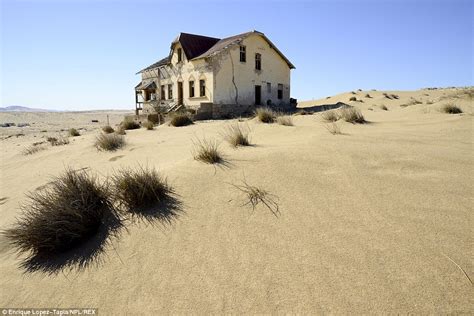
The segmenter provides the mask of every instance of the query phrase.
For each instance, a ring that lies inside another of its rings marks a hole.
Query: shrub
[[[350,96],[349,101],[357,101],[356,97],[351,97]]]
[[[80,134],[75,128],[71,128],[70,130],[69,128],[69,136],[76,137],[76,136],[80,136]]]
[[[259,121],[263,123],[273,123],[275,119],[275,115],[274,111],[267,107],[260,107],[255,110],[255,116],[257,119]]]
[[[328,122],[334,122],[338,120],[339,118],[339,116],[337,112],[333,110],[329,110],[322,113],[321,116],[323,119],[324,120]]]
[[[100,185],[95,178],[83,171],[81,172],[69,169],[41,190],[32,192],[28,196],[29,200],[28,204],[22,206],[23,213],[14,226],[4,232],[10,243],[21,253],[28,253],[30,258],[36,257],[49,259],[50,256],[65,252],[85,242],[98,232],[106,217],[114,213],[110,203],[107,185]]]
[[[369,95],[371,94],[366,94],[365,97],[368,98],[373,98]]]
[[[184,113],[175,113],[177,114],[173,114],[170,121],[170,125],[177,127],[180,127],[190,125],[194,123],[189,115],[190,114]]]
[[[205,139],[201,140],[197,139],[199,140],[194,141],[194,159],[205,163],[214,164],[223,162],[223,158],[221,154],[218,149],[219,145],[216,141],[210,141]]]
[[[115,134],[100,134],[96,139],[95,146],[98,150],[113,151],[117,150],[125,145],[125,140],[123,136],[113,133]]]
[[[108,126],[104,126],[102,129],[103,132],[107,134],[113,133],[114,132],[114,128],[110,127],[112,126],[106,125]]]
[[[281,115],[277,117],[277,123],[284,126],[292,126],[294,125],[292,119],[292,117],[288,115]]]
[[[244,129],[237,123],[235,124],[229,125],[224,132],[224,138],[230,145],[234,147],[243,146],[249,146],[250,144],[249,138],[248,133],[249,135],[248,127]]]
[[[427,100],[426,103],[428,105],[430,105],[434,103],[433,101],[429,100]]]
[[[133,120],[127,119],[122,122],[121,125],[125,130],[129,130],[138,129],[140,128],[140,124]]]
[[[339,110],[340,116],[344,121],[352,123],[359,123],[361,124],[366,122],[365,119],[362,114],[357,108],[353,107],[344,107],[346,108],[342,108]]]
[[[155,207],[169,199],[174,192],[172,188],[168,185],[167,180],[163,177],[154,169],[140,167],[134,170],[128,168],[117,171],[112,178],[113,188],[113,194],[114,200],[118,202],[122,210],[133,215],[142,215],[151,208]]]
[[[66,137],[59,136],[58,138],[54,137],[47,137],[47,141],[53,146],[60,146],[69,144],[69,139]]]
[[[446,104],[441,107],[441,112],[451,114],[456,114],[463,113],[462,109],[457,106],[453,104]]]
[[[123,126],[120,126],[116,131],[115,133],[119,135],[126,135],[126,132]]]
[[[381,109],[386,111],[389,109],[384,105],[383,104],[379,106]]]
[[[154,130],[154,123],[150,121],[146,121],[148,122],[144,123],[144,127],[148,130]]]
[[[340,127],[337,123],[331,122],[333,123],[326,124],[325,127],[331,134],[336,135],[342,134]]]

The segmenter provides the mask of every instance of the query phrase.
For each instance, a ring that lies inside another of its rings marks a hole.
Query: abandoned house
[[[196,118],[216,118],[228,116],[236,116],[250,111],[259,106],[266,106],[284,109],[293,105],[290,101],[290,70],[296,68],[283,54],[263,33],[256,31],[241,34],[221,39],[198,35],[182,33],[172,42],[169,55],[155,63],[138,72],[141,76],[141,81],[135,88],[136,114],[153,114],[158,110],[167,112],[185,108],[195,113]]]

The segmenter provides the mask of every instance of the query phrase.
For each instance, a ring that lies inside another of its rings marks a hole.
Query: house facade
[[[263,33],[256,31],[249,32],[221,39],[192,34],[182,33],[172,42],[169,55],[157,62],[140,71],[141,81],[135,88],[136,114],[153,114],[158,106],[169,111],[184,107],[193,110],[198,118],[217,118],[225,116],[234,116],[249,112],[259,106],[267,106],[284,109],[290,107],[290,70],[296,68]]]

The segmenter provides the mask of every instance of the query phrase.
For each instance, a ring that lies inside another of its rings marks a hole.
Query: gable
[[[290,69],[295,69],[295,67],[283,54],[263,33],[256,31],[252,31],[222,39],[207,51],[199,56],[195,57],[195,59],[206,58],[219,54],[224,51],[235,45],[239,44],[246,38],[254,34],[259,36],[268,43],[271,48],[274,49],[277,54],[283,59]]]
[[[215,38],[198,35],[185,33],[180,33],[177,39],[171,44],[172,50],[176,43],[180,43],[182,47],[184,53],[189,61],[190,60],[202,54],[207,51],[219,41],[219,39]]]

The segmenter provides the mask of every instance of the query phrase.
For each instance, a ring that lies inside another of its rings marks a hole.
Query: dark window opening
[[[189,97],[193,97],[195,96],[194,87],[194,81],[189,81]]]
[[[200,91],[200,96],[202,97],[206,95],[205,92],[205,80],[201,80],[199,81]]]
[[[240,46],[240,62],[246,62],[246,47],[244,46]]]
[[[261,70],[261,54],[257,53],[255,55],[255,69],[257,70]]]
[[[179,48],[177,49],[178,61],[179,62],[183,61],[182,60],[182,50],[183,49]]]
[[[165,86],[163,85],[161,85],[161,92],[160,90],[161,95],[161,97],[160,95],[161,100],[165,100]]]
[[[283,97],[283,86],[282,84],[278,84],[278,99],[282,99]]]

